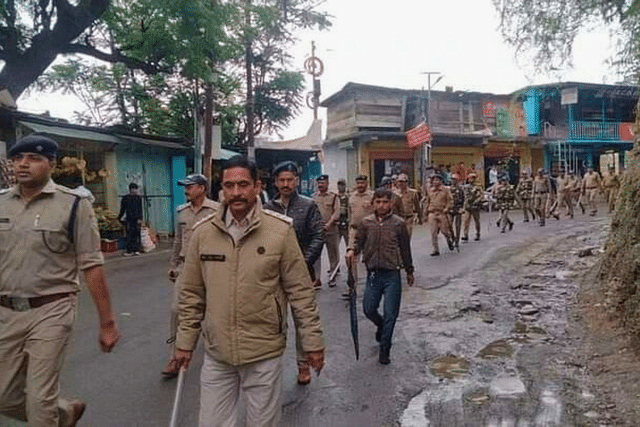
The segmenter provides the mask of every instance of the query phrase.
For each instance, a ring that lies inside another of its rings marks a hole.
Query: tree
[[[598,23],[614,28],[618,47],[618,54],[611,64],[637,81],[640,62],[640,0],[493,0],[502,18],[501,28],[506,41],[515,46],[518,52],[533,52],[534,63],[538,68],[547,70],[566,64],[570,64],[573,41],[580,30],[587,29]],[[625,172],[604,255],[599,265],[598,274],[602,291],[607,295],[607,308],[620,319],[629,331],[636,335],[640,334],[640,219],[640,131],[640,114],[635,114],[633,160]],[[640,111],[640,102],[636,107],[636,112]]]

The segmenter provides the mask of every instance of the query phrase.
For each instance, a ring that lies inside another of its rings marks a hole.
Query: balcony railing
[[[620,122],[602,122],[580,121],[574,121],[570,126],[569,138],[576,140],[590,140],[594,139],[603,140],[620,140]]]

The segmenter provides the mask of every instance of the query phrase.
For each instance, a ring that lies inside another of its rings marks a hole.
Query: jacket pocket
[[[36,234],[36,239],[40,239],[48,251],[57,254],[62,254],[67,252],[72,248],[72,244],[69,240],[66,230],[58,227],[36,226],[33,229]]]

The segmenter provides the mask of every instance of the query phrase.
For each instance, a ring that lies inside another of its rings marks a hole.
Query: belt
[[[11,309],[15,311],[26,311],[32,308],[37,308],[49,303],[65,298],[72,294],[72,292],[65,292],[63,293],[59,293],[28,298],[16,297],[12,297],[4,295],[0,296],[0,306]]]

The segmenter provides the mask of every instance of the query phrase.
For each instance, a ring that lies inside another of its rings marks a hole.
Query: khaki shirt
[[[415,214],[419,214],[420,210],[420,198],[418,192],[412,188],[408,188],[406,193],[402,193],[399,189],[396,193],[400,199],[402,206],[403,214],[405,218],[413,217]]]
[[[583,176],[582,187],[584,189],[595,189],[600,187],[600,176],[596,173],[595,172],[589,173],[588,172]]]
[[[88,199],[81,199],[77,209],[73,244],[68,237],[69,219],[75,196],[74,190],[55,184],[51,179],[36,197],[27,203],[22,197],[17,185],[0,194],[0,295],[25,298],[65,292],[77,292],[79,288],[78,275],[79,271],[103,264],[103,257],[100,247],[100,237],[94,211]]]
[[[181,205],[177,208],[178,214],[178,220],[176,234],[174,239],[173,250],[171,261],[173,268],[178,267],[184,260],[192,233],[194,224],[215,212],[219,204],[211,199],[205,198],[203,203],[198,211],[194,211],[190,202]]]
[[[605,173],[603,176],[602,183],[603,187],[610,188],[616,188],[620,186],[620,183],[618,177],[619,176],[614,173]]]
[[[340,199],[336,193],[335,193],[329,191],[323,194],[317,192],[313,198],[319,209],[323,220],[325,224],[330,223],[332,224],[330,228],[334,228],[336,226],[340,213]]]
[[[550,188],[549,181],[547,177],[541,177],[537,176],[534,180],[532,194],[533,192],[534,197],[536,197],[536,195],[549,193],[551,189]]]
[[[430,187],[427,192],[427,195],[425,201],[425,210],[427,214],[431,212],[435,212],[440,213],[451,210],[453,203],[453,201],[450,190],[444,186],[440,186],[437,190],[435,187]]]
[[[349,199],[349,211],[350,227],[357,228],[361,223],[363,218],[375,212],[372,204],[373,192],[369,190],[367,190],[362,193],[354,192]]]
[[[565,193],[567,193],[572,190],[572,187],[573,183],[569,177],[565,176],[566,177],[559,177],[556,179],[558,192]]]

